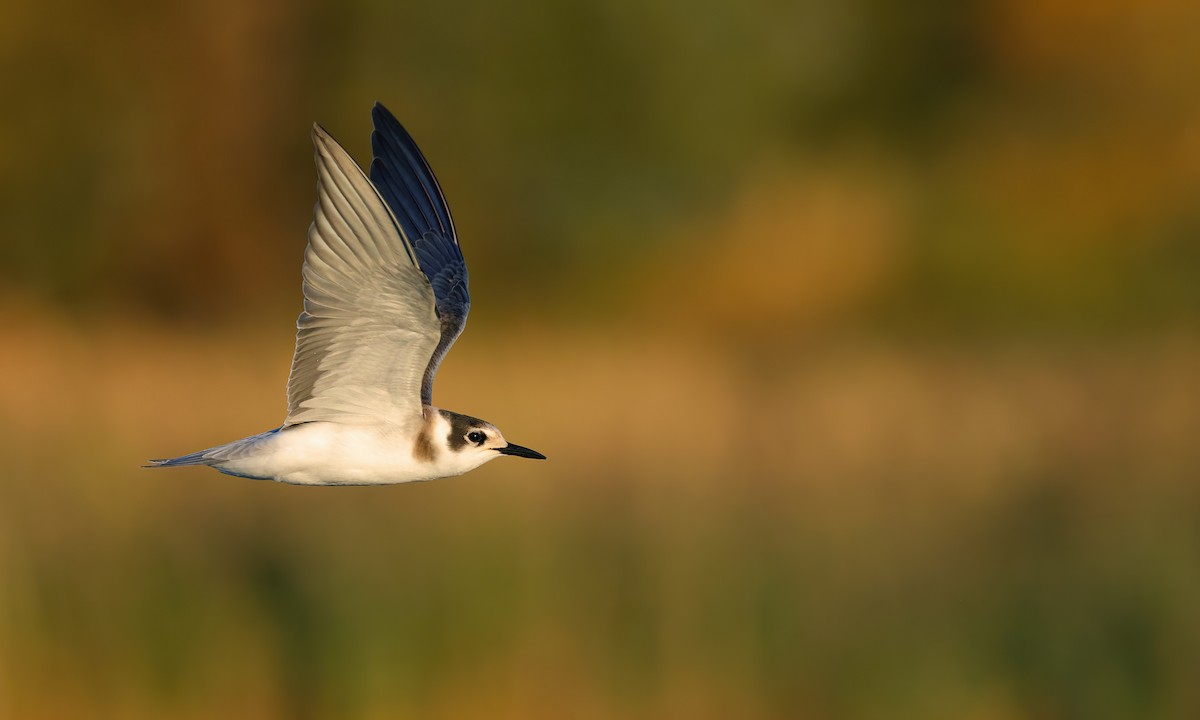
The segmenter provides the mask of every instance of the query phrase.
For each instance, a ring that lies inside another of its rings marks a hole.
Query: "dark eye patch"
[[[478,431],[473,431],[467,434],[467,439],[471,442],[481,446],[486,439],[486,435],[482,432]]]

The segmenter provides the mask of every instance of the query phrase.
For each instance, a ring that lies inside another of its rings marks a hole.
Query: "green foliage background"
[[[826,1],[509,3],[121,2],[98,5],[8,0],[0,11],[0,259],[0,561],[0,718],[752,717],[811,718],[1192,718],[1200,711],[1200,529],[1200,336],[1200,62],[1200,6],[1190,2]],[[548,463],[498,462],[463,478],[425,485],[359,489],[294,488],[191,471],[151,473],[136,466],[277,425],[299,301],[298,270],[315,187],[307,126],[319,120],[362,162],[369,156],[369,105],[387,104],[419,140],[449,197],[472,273],[473,319],[439,377],[438,404],[493,420],[513,439],[549,454]]]

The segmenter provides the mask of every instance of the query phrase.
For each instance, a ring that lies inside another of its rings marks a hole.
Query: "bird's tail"
[[[278,428],[260,434],[214,447],[173,458],[155,459],[149,460],[147,464],[141,467],[148,468],[188,466],[213,466],[220,470],[219,465],[239,456],[246,449],[263,439],[278,432]]]
[[[173,458],[155,459],[148,460],[148,464],[141,466],[147,468],[202,465],[208,465],[215,461],[210,454],[220,448],[213,448],[196,452]]]

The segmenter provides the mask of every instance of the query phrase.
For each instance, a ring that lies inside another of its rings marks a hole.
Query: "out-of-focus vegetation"
[[[0,350],[0,718],[728,718],[1111,718],[1200,716],[1200,333],[1200,6],[1193,2],[926,2],[558,3],[139,3],[71,7],[19,1],[0,6],[0,307],[8,320]],[[437,404],[494,420],[510,437],[550,455],[545,464],[502,460],[454,481],[384,488],[296,488],[224,477],[210,471],[144,472],[137,464],[260,431],[280,422],[314,181],[307,124],[318,119],[361,161],[369,155],[369,105],[384,101],[418,138],[448,193],[472,272],[473,320],[440,374]]]

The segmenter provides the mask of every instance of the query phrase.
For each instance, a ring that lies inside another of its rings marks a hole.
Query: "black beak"
[[[496,449],[501,454],[534,459],[546,459],[546,456],[531,449],[510,443],[502,448]]]

